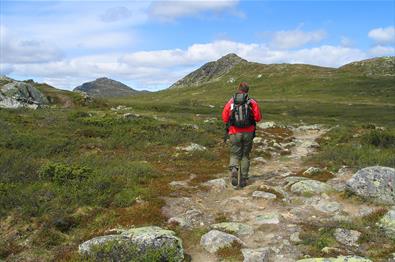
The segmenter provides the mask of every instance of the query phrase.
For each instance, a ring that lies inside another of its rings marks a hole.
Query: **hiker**
[[[231,174],[231,184],[235,187],[244,187],[247,185],[249,168],[250,162],[249,155],[251,151],[255,134],[256,122],[259,122],[262,118],[258,103],[248,96],[249,86],[246,82],[241,82],[235,95],[228,101],[223,110],[222,115],[223,120],[227,127],[226,132],[226,138],[229,134],[230,146],[230,162],[229,167]],[[238,173],[240,168],[240,176],[239,178]]]

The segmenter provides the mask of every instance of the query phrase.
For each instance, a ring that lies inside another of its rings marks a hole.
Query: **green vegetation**
[[[129,97],[90,101],[79,94],[57,90],[45,84],[35,84],[49,99],[52,104],[50,108],[35,110],[0,110],[0,260],[12,258],[63,261],[78,261],[79,257],[76,253],[78,244],[95,236],[102,235],[110,228],[146,225],[164,225],[166,220],[162,215],[163,197],[172,194],[176,196],[184,192],[174,191],[167,185],[171,181],[185,179],[192,173],[197,175],[189,184],[196,185],[225,170],[227,163],[227,148],[222,144],[223,128],[220,116],[224,104],[234,92],[238,82],[247,81],[251,85],[250,95],[260,102],[264,119],[292,125],[303,123],[322,124],[334,128],[319,141],[321,145],[319,153],[306,161],[335,171],[344,164],[356,169],[372,165],[381,165],[395,167],[395,76],[360,73],[352,68],[341,70],[303,65],[262,65],[251,63],[244,67],[238,66],[216,81],[189,88],[175,89]],[[356,229],[363,233],[361,243],[366,251],[362,254],[372,258],[383,258],[393,251],[394,243],[387,239],[379,239],[379,232],[375,225],[376,218],[370,218],[345,227]],[[310,255],[321,255],[321,248],[334,245],[332,232],[336,225],[327,225],[326,229],[318,230],[323,224],[306,230],[302,237]],[[201,235],[207,231],[200,228],[189,231],[175,230],[184,241],[186,250],[199,242]],[[176,150],[176,146],[185,146],[192,142],[208,147],[207,151],[190,153]],[[219,252],[225,257],[235,260],[241,253],[232,253],[236,248]],[[219,214],[215,221],[226,221],[223,215]],[[325,181],[329,174],[322,174],[321,180]],[[266,190],[282,197],[276,190]],[[235,83],[228,82],[232,76]]]

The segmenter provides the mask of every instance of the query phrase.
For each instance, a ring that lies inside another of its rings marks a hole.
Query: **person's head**
[[[249,87],[248,83],[244,82],[242,82],[239,84],[238,91],[245,93],[248,93],[249,89]]]

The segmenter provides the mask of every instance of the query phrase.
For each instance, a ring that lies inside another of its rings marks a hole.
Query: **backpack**
[[[251,101],[247,94],[245,93],[236,93],[233,97],[233,103],[231,104],[231,108],[230,125],[233,126],[241,128],[248,127],[255,124],[255,123],[251,106]]]

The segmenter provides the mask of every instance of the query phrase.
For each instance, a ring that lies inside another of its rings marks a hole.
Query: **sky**
[[[332,67],[338,67],[350,62],[380,56],[395,55],[395,1],[360,1],[352,0],[344,1],[294,0],[286,1],[248,0],[216,0],[90,1],[30,1],[0,0],[0,73],[19,80],[32,79],[38,82],[45,82],[58,88],[71,90],[82,83],[101,77],[108,77],[122,82],[135,89],[155,91],[166,88],[179,79],[207,62],[216,60],[229,53],[235,53],[249,61],[264,63],[302,63]]]

